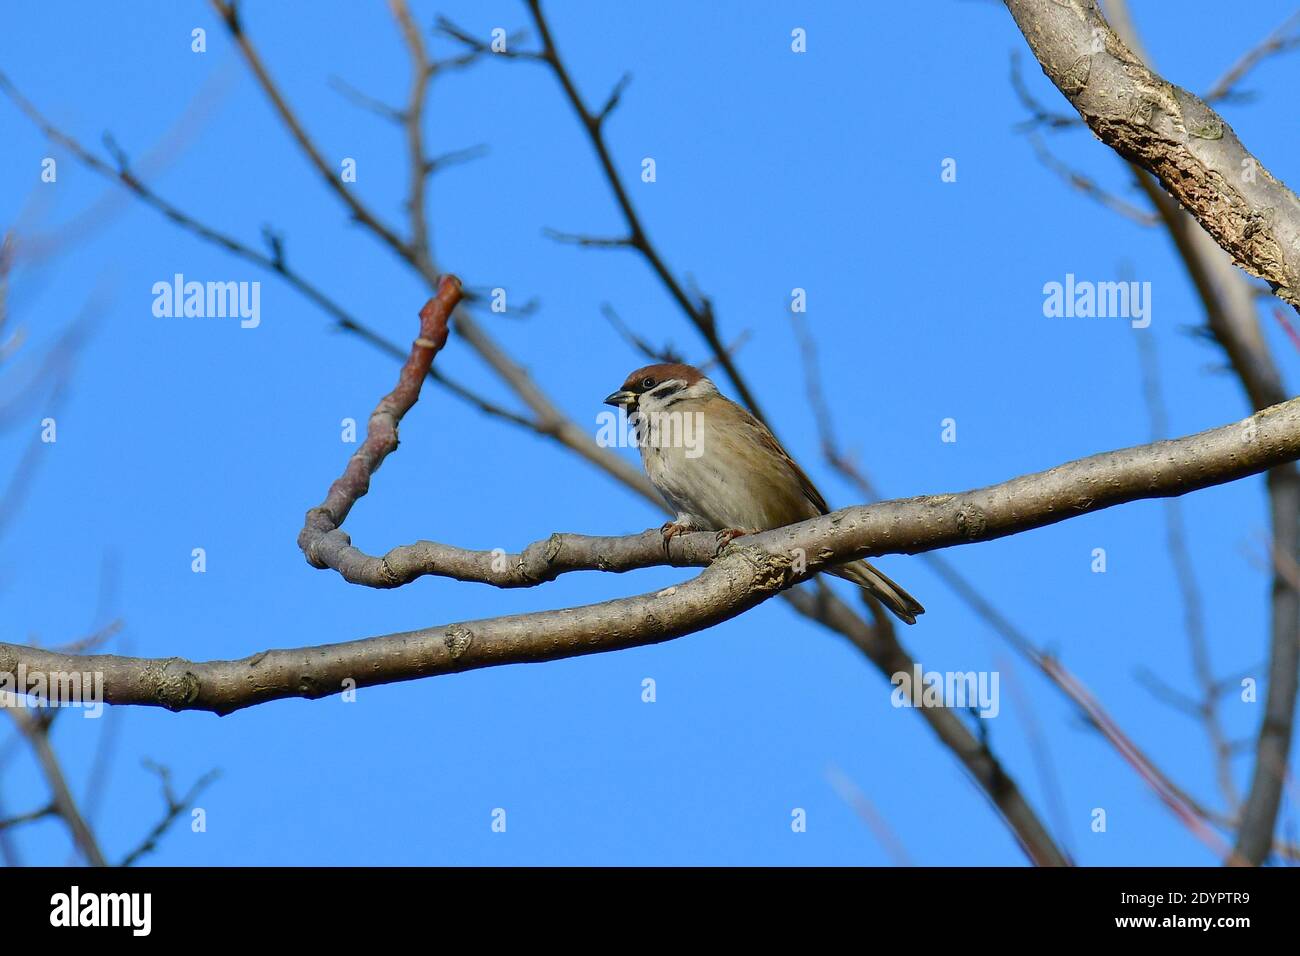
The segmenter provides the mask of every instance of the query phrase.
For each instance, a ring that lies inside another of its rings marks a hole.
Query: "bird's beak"
[[[636,405],[638,398],[637,393],[624,389],[615,392],[611,394],[604,399],[604,404],[619,407],[625,407],[630,408]]]

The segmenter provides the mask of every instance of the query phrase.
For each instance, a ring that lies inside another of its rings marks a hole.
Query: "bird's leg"
[[[691,521],[687,515],[679,513],[675,520],[665,523],[660,527],[664,548],[666,552],[673,537],[699,530]]]
[[[715,535],[715,539],[717,542],[717,551],[720,552],[728,546],[735,538],[752,533],[744,529],[733,528],[718,530]]]

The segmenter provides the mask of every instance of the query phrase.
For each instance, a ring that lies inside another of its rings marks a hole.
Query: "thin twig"
[[[607,303],[601,303],[601,313],[625,341],[644,358],[652,362],[669,363],[678,363],[685,360],[669,343],[657,349],[636,333],[624,322],[613,307]]]
[[[0,819],[0,830],[4,830],[57,815],[59,809],[51,803],[39,809]]]
[[[605,122],[618,104],[629,80],[626,75],[620,78],[602,107],[594,112],[588,108],[557,49],[549,23],[541,8],[540,0],[526,0],[543,47],[540,52],[512,53],[513,57],[544,63],[553,73],[585,131],[627,226],[627,237],[600,238],[571,233],[553,233],[554,237],[586,246],[626,246],[636,249],[658,277],[690,321],[707,342],[740,398],[758,418],[764,419],[756,398],[731,358],[719,332],[710,300],[702,295],[691,297],[683,284],[669,268],[648,233],[618,173],[604,135]],[[472,46],[482,45],[480,41],[443,18],[439,26],[445,34]]]
[[[1107,208],[1142,226],[1149,227],[1156,225],[1160,220],[1158,214],[1138,207],[1106,190],[1089,177],[1065,164],[1049,150],[1038,135],[1031,131],[1027,135],[1039,161],[1073,188]]]
[[[284,258],[282,241],[277,237],[271,254],[264,253],[228,234],[212,228],[163,198],[138,178],[129,166],[115,168],[89,151],[78,141],[50,123],[12,84],[4,74],[0,72],[0,88],[48,139],[64,147],[81,163],[102,176],[120,184],[148,206],[155,209],[178,226],[242,259],[274,273],[332,318],[336,328],[355,336],[385,354],[400,359],[406,354],[399,346],[358,319],[287,263]],[[430,377],[452,393],[485,413],[527,428],[537,429],[536,423],[485,398],[434,368]]]
[[[1233,780],[1230,746],[1219,715],[1219,697],[1210,659],[1210,651],[1204,622],[1203,603],[1189,549],[1181,502],[1176,498],[1169,498],[1163,504],[1166,522],[1166,545],[1182,597],[1184,609],[1184,628],[1188,643],[1194,676],[1200,692],[1200,699],[1195,702],[1194,714],[1202,725],[1208,738],[1215,764],[1218,786],[1230,813],[1237,812],[1240,797]],[[1153,441],[1169,437],[1168,419],[1160,385],[1159,368],[1153,340],[1150,335],[1136,335],[1136,340],[1141,361],[1144,393],[1150,421],[1150,436]]]
[[[395,231],[364,205],[325,159],[305,130],[271,78],[259,54],[243,30],[236,4],[227,0],[211,0],[212,5],[221,18],[281,119],[324,182],[346,205],[354,218],[401,256],[406,257],[411,251]]]
[[[406,46],[412,69],[407,105],[401,117],[408,150],[409,165],[407,208],[411,233],[406,246],[417,268],[426,275],[434,271],[425,206],[429,164],[425,157],[422,129],[426,99],[433,70],[420,32],[405,0],[389,0],[390,9],[398,25]]]
[[[94,833],[82,815],[68,785],[61,766],[48,739],[48,723],[20,707],[6,709],[33,750],[51,792],[51,802],[60,818],[65,822],[80,853],[89,865],[101,867],[107,864]]]
[[[1268,407],[1289,394],[1259,327],[1251,288],[1220,238],[1216,239],[1166,191],[1167,181],[1158,182],[1148,169],[1131,164],[1134,177],[1162,218],[1204,304],[1209,328],[1227,356],[1253,408]],[[1295,702],[1300,691],[1300,590],[1275,569],[1271,594],[1271,629],[1265,713],[1258,731],[1253,772],[1236,837],[1235,853],[1244,861],[1258,866],[1271,852],[1284,779],[1279,770],[1286,765],[1293,738]],[[1294,555],[1300,548],[1300,473],[1292,463],[1271,469],[1267,482],[1273,539],[1271,549]],[[1124,0],[1111,0],[1108,9],[1116,20],[1122,40],[1139,60],[1147,60]]]
[[[1188,811],[1204,819],[1201,807],[1159,770],[1153,760],[1137,747],[1107,715],[1091,692],[1052,655],[1037,645],[989,602],[985,596],[939,554],[923,554],[923,558],[970,608],[1014,649],[1031,663],[1072,702],[1156,791],[1184,823]],[[797,314],[791,314],[804,362],[806,386],[825,457],[831,466],[857,488],[868,502],[879,497],[874,485],[860,468],[840,450],[827,404],[821,387],[814,341]],[[1058,807],[1062,801],[1048,752],[1039,753],[1039,771],[1054,784],[1047,788]],[[1169,794],[1175,794],[1177,799],[1167,799]],[[1193,831],[1202,834],[1197,826]]]
[[[1237,62],[1216,82],[1204,96],[1205,101],[1212,104],[1219,101],[1241,96],[1235,92],[1236,85],[1252,70],[1269,57],[1286,52],[1300,45],[1300,33],[1294,32],[1300,21],[1300,10],[1292,14],[1259,44],[1241,56]]]
[[[164,815],[135,848],[126,854],[118,865],[128,868],[156,849],[159,841],[178,818],[193,806],[194,802],[202,791],[220,776],[220,771],[216,769],[211,770],[199,777],[191,787],[179,798],[175,795],[171,783],[170,769],[146,760],[144,765],[159,776],[162,788],[165,806]]]
[[[827,769],[827,777],[833,788],[841,798],[869,827],[896,866],[914,866],[913,862],[905,846],[888,822],[852,779],[838,765],[832,764]]]

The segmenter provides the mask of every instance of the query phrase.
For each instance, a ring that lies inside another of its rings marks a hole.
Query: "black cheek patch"
[[[682,390],[686,387],[682,382],[670,382],[646,393],[649,396],[659,400],[662,400]]]

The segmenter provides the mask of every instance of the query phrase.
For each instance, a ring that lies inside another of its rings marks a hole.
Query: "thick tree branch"
[[[543,52],[522,57],[549,65],[585,130],[628,229],[627,236],[607,240],[551,234],[583,245],[630,246],[638,251],[711,348],[714,362],[721,366],[742,399],[762,419],[756,398],[723,342],[708,298],[689,296],[651,240],[619,176],[605,138],[605,122],[617,106],[630,78],[626,73],[615,86],[602,108],[594,114],[587,106],[557,48],[539,0],[527,0],[542,41]],[[944,745],[954,753],[999,810],[1032,861],[1040,865],[1060,865],[1068,862],[987,746],[982,747],[959,721],[924,713]],[[879,630],[842,602],[804,601],[797,591],[785,595],[799,612],[845,637],[862,649],[879,669],[906,659],[909,673],[911,664],[905,650],[890,636],[895,653],[873,655],[862,643],[862,634]],[[505,562],[514,582],[496,581],[503,586],[526,586],[554,575],[573,555],[573,549],[564,549],[564,536],[556,536]],[[340,568],[346,576],[351,570],[375,583],[391,575],[401,578],[420,575],[433,555],[401,547],[378,560],[354,551],[349,568]],[[472,47],[478,42],[443,19],[442,31]],[[486,554],[477,556],[477,568],[503,565],[499,553],[493,565]],[[637,566],[634,558],[626,558],[619,570]],[[414,549],[438,547],[422,541]],[[646,352],[644,343],[633,339],[634,346]],[[698,547],[708,549],[712,543],[704,540]],[[537,560],[550,556],[544,567]],[[881,670],[887,676],[895,671]]]
[[[622,462],[616,458],[612,459],[607,450],[599,450],[605,454],[597,454],[589,435],[582,430],[570,427],[572,423],[560,416],[526,375],[497,348],[474,323],[464,322],[457,316],[458,331],[470,341],[526,400],[537,414],[537,421],[526,424],[554,437],[644,494],[649,491],[640,475],[613,466]],[[301,126],[291,122],[295,137],[303,148],[310,147]],[[258,79],[272,92],[270,81],[264,70],[255,69]],[[284,111],[283,99],[273,95],[277,107]],[[242,34],[242,27],[236,22],[231,24],[238,34]],[[409,247],[403,257],[409,263],[412,258]],[[608,110],[602,110],[599,119],[603,120]],[[432,269],[432,265],[426,265],[422,272]],[[241,37],[241,46],[245,45],[246,37]],[[436,280],[429,276],[430,284]]]
[[[1280,297],[1300,310],[1300,200],[1247,150],[1226,122],[1200,98],[1152,73],[1111,28],[1093,0],[1004,0],[1043,69],[1103,143],[1157,177],[1165,189],[1192,214],[1242,268],[1268,281]]]
[[[1006,536],[1133,500],[1177,495],[1243,477],[1300,457],[1300,398],[1237,422],[1184,438],[1100,454],[978,490],[860,506],[735,541],[695,579],[660,591],[581,607],[457,623],[340,644],[263,652],[241,660],[198,663],[177,659],[141,659],[99,655],[65,655],[12,644],[0,644],[0,674],[14,674],[21,663],[30,672],[89,670],[104,674],[105,702],[206,710],[222,714],[275,699],[326,696],[352,685],[367,686],[504,664],[542,661],[658,643],[726,621],[833,563],[889,553],[912,553]],[[598,546],[587,555],[592,569],[605,566]],[[490,582],[498,573],[489,567],[479,578]]]

